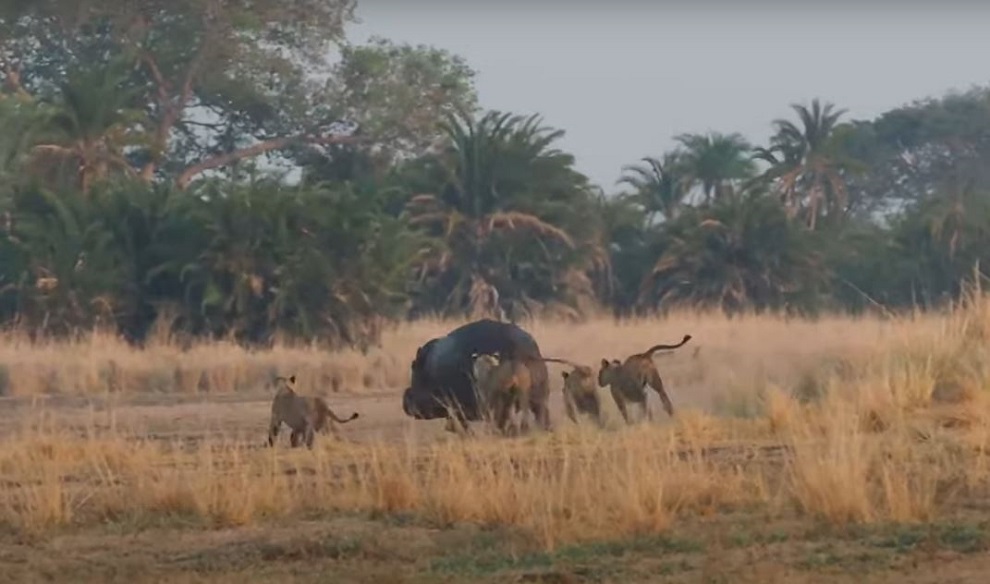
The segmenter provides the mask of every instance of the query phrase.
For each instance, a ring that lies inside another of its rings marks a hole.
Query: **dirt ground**
[[[0,398],[0,437],[7,436],[23,427],[24,419],[37,419],[39,414],[49,413],[58,418],[64,426],[84,429],[88,427],[105,428],[110,427],[144,437],[166,440],[177,439],[194,442],[213,436],[235,437],[248,441],[257,440],[259,445],[266,439],[272,393],[264,390],[227,395],[129,394],[109,398],[57,396],[31,398],[9,397]],[[339,427],[343,439],[359,443],[390,442],[413,439],[419,442],[450,438],[452,434],[444,431],[445,420],[411,420],[401,409],[401,388],[356,395],[330,394],[325,396],[332,410],[342,419],[357,411],[360,417]],[[560,388],[553,387],[550,399],[551,418],[554,424],[567,423]],[[656,395],[649,395],[648,400],[657,424],[669,423]],[[611,425],[619,422],[619,413],[603,391],[603,407]],[[691,392],[686,392],[687,398],[679,401],[679,407],[703,407],[711,403],[691,398]],[[288,436],[282,434],[281,439],[288,445]]]
[[[266,438],[272,393],[263,391],[221,396],[137,394],[108,399],[56,396],[41,398],[0,398],[0,436],[8,435],[22,427],[26,414],[51,413],[68,426],[82,429],[92,426],[104,428],[114,425],[118,430],[163,440],[177,439],[196,441],[215,436],[236,437],[250,442],[253,436],[260,445]],[[443,434],[443,421],[414,421],[405,416],[401,409],[401,389],[349,396],[331,395],[327,401],[338,417],[346,417],[356,410],[361,417],[340,427],[342,438],[356,442],[392,441],[400,440],[409,432],[432,437],[437,429]],[[287,443],[287,435],[280,437]]]

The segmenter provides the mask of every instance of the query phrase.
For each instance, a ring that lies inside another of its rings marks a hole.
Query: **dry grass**
[[[154,440],[92,423],[68,427],[58,412],[27,416],[31,423],[7,437],[0,453],[0,522],[29,533],[60,526],[186,518],[215,525],[241,525],[275,518],[336,511],[409,512],[441,526],[460,522],[521,527],[549,550],[568,542],[665,531],[682,517],[756,507],[772,514],[813,518],[834,523],[927,522],[987,494],[990,403],[985,397],[990,365],[983,348],[990,326],[990,302],[981,298],[950,314],[897,320],[829,318],[814,322],[755,316],[728,320],[720,316],[692,314],[618,324],[604,319],[577,325],[548,322],[526,324],[547,354],[594,364],[602,357],[619,357],[690,332],[696,339],[679,353],[656,357],[680,411],[675,421],[599,430],[555,417],[556,431],[513,439],[480,436],[463,440],[344,443],[320,440],[315,451],[261,448],[232,434],[190,446]],[[26,396],[53,391],[66,393],[235,391],[261,385],[271,372],[295,372],[306,391],[390,389],[402,388],[415,347],[453,325],[429,321],[390,331],[380,352],[327,354],[308,348],[282,348],[252,354],[229,345],[205,345],[182,351],[161,342],[141,353],[102,336],[75,345],[32,344],[10,337],[0,345],[7,394]]]
[[[301,391],[312,393],[338,392],[344,394],[401,387],[408,380],[409,365],[418,347],[430,338],[444,334],[459,323],[428,320],[394,326],[385,332],[381,347],[364,354],[354,349],[331,353],[316,347],[279,345],[268,351],[250,351],[226,342],[203,343],[182,349],[162,335],[144,350],[135,350],[111,335],[97,333],[77,342],[32,341],[20,334],[0,335],[0,395],[19,396],[46,395],[102,395],[108,392],[135,393],[145,392],[190,394],[243,392],[261,388],[275,372],[295,372]],[[677,342],[686,331],[696,337],[682,352],[699,347],[699,365],[692,370],[698,376],[703,374],[706,388],[736,388],[752,394],[752,383],[788,379],[827,356],[846,357],[898,338],[938,329],[944,323],[930,316],[908,321],[884,321],[867,318],[829,318],[815,322],[754,315],[730,320],[718,315],[700,313],[616,323],[609,318],[596,318],[580,324],[552,321],[522,323],[537,338],[547,356],[561,356],[595,365],[604,357],[619,357],[642,350],[658,342]]]

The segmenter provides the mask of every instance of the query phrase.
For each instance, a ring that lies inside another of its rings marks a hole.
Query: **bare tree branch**
[[[362,137],[333,135],[327,136],[318,136],[298,135],[262,141],[256,144],[212,157],[186,168],[175,181],[179,189],[185,189],[197,175],[207,171],[227,166],[241,160],[284,149],[296,143],[321,145],[340,144],[351,144],[363,141]]]
[[[198,59],[194,58],[189,64],[183,77],[182,85],[178,98],[174,99],[169,95],[171,91],[171,83],[165,79],[155,59],[149,54],[144,54],[141,59],[147,66],[157,86],[158,104],[161,109],[162,116],[157,126],[153,141],[153,151],[151,159],[143,167],[140,176],[146,183],[152,180],[160,159],[167,147],[169,135],[174,127],[181,117],[193,95],[193,86],[198,64]]]

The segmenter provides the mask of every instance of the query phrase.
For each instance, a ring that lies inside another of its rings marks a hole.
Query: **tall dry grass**
[[[386,329],[381,346],[364,353],[354,349],[329,352],[313,346],[279,345],[267,351],[252,351],[227,342],[206,342],[183,347],[162,334],[151,340],[143,351],[132,347],[112,335],[96,332],[78,341],[32,341],[17,332],[0,335],[0,395],[17,396],[50,395],[103,395],[109,393],[141,393],[218,394],[259,390],[275,374],[295,373],[301,392],[355,394],[373,390],[402,388],[408,380],[410,363],[419,346],[463,323],[454,321],[423,320]],[[698,351],[696,360],[683,381],[703,381],[704,389],[751,394],[753,384],[790,380],[827,356],[842,358],[943,325],[937,317],[923,316],[908,320],[882,320],[874,318],[832,317],[816,321],[797,320],[771,316],[746,316],[728,319],[719,314],[681,313],[665,318],[616,322],[610,318],[594,318],[581,323],[548,320],[520,323],[536,337],[545,354],[595,364],[603,357],[617,358],[664,341],[677,342],[685,332],[695,337],[680,353]]]
[[[675,421],[603,430],[557,422],[555,432],[510,439],[485,437],[421,444],[414,441],[354,444],[320,440],[315,451],[259,448],[233,437],[207,439],[191,449],[93,425],[69,429],[54,416],[6,438],[0,453],[0,522],[27,532],[95,522],[143,522],[179,517],[226,526],[309,513],[351,510],[385,513],[410,512],[440,525],[459,521],[517,526],[551,549],[562,542],[666,530],[684,516],[755,508],[836,523],[928,521],[955,509],[969,498],[989,494],[990,400],[985,399],[990,363],[984,348],[990,326],[990,300],[980,297],[949,314],[918,316],[908,319],[838,318],[807,321],[755,316],[733,319],[699,313],[625,323],[600,320],[577,325],[549,322],[527,323],[547,354],[592,363],[603,357],[617,357],[690,332],[699,349],[656,358],[680,407]],[[326,354],[296,347],[252,354],[228,345],[206,345],[183,352],[163,344],[138,353],[102,337],[74,345],[33,345],[7,338],[0,349],[11,393],[107,391],[103,368],[113,361],[120,391],[144,391],[146,378],[171,375],[172,385],[157,390],[200,391],[199,385],[179,385],[175,368],[214,380],[210,390],[235,391],[258,382],[269,370],[292,371],[314,390],[323,390],[323,377],[339,375],[343,389],[401,387],[414,349],[426,339],[450,329],[452,323],[430,322],[390,331],[380,352]],[[51,385],[53,377],[71,385]]]

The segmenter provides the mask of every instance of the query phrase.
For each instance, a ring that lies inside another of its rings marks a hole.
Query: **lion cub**
[[[280,386],[272,401],[268,440],[268,445],[272,447],[283,422],[292,430],[290,437],[291,447],[297,447],[302,439],[311,450],[316,431],[326,434],[328,430],[339,437],[334,421],[342,424],[358,418],[359,414],[355,411],[348,419],[341,419],[331,410],[323,398],[316,396],[300,396],[295,391],[296,375],[286,377],[277,377],[273,380]]]
[[[624,420],[629,423],[627,403],[632,402],[639,404],[645,412],[649,420],[653,420],[652,413],[647,405],[645,386],[650,385],[658,394],[668,415],[674,416],[673,406],[663,386],[662,380],[652,360],[652,356],[656,351],[676,349],[687,343],[692,337],[687,333],[680,343],[672,345],[657,345],[644,352],[631,355],[623,363],[616,360],[609,361],[603,357],[598,375],[598,382],[601,387],[608,387]]]

